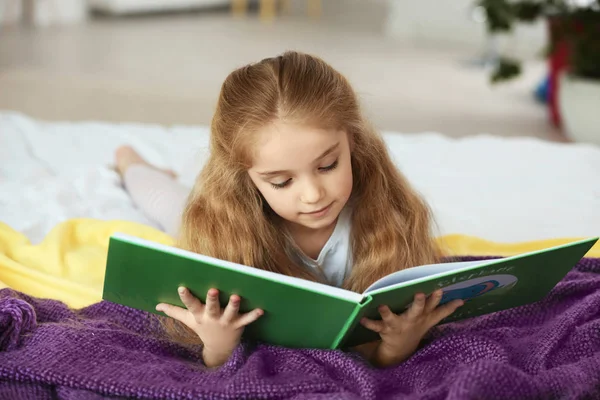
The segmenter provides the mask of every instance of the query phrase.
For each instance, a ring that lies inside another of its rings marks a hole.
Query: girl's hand
[[[376,365],[387,366],[399,363],[410,357],[417,349],[422,339],[429,330],[445,318],[451,315],[456,309],[465,303],[461,300],[455,300],[437,308],[443,294],[442,290],[438,290],[427,299],[423,293],[415,295],[414,301],[410,308],[402,314],[396,315],[386,306],[380,306],[379,310],[382,320],[374,320],[363,318],[360,323],[367,328],[380,334],[381,341],[373,353],[372,360]]]
[[[239,314],[240,296],[232,295],[225,309],[220,308],[217,289],[211,289],[207,292],[206,306],[186,288],[181,287],[178,291],[181,299],[187,309],[162,303],[156,306],[156,310],[164,313],[168,316],[181,322],[190,328],[199,336],[203,343],[203,357],[205,365],[209,367],[217,367],[225,363],[240,342],[244,327],[258,319],[264,313],[259,308],[245,314]]]

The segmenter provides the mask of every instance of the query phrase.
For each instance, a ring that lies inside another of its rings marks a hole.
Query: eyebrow
[[[318,157],[313,161],[316,162],[321,160],[333,152],[338,148],[340,143],[338,142],[330,147],[326,150]],[[283,170],[278,170],[276,171],[261,172],[257,173],[261,176],[266,177],[278,176],[276,175],[282,175],[288,172],[289,171]]]

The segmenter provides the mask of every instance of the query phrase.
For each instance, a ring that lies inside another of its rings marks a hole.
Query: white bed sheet
[[[503,138],[486,135],[454,139],[432,132],[413,134],[383,132],[391,153],[406,176],[428,201],[436,217],[437,234],[461,233],[501,242],[512,242],[563,237],[595,236],[600,234],[600,148],[592,145],[551,143],[532,138]],[[0,112],[0,221],[27,235],[36,244],[57,224],[67,219],[81,217],[128,220],[156,226],[137,209],[121,186],[118,176],[112,169],[114,151],[120,144],[131,144],[153,163],[176,170],[184,184],[191,185],[206,156],[208,141],[208,128],[199,126],[164,126],[136,124],[50,122],[38,121],[16,112]]]

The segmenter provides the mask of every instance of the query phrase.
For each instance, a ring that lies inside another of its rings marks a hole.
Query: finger
[[[179,287],[178,291],[180,298],[185,306],[189,312],[193,314],[195,318],[201,315],[204,310],[204,306],[199,299],[194,296],[188,289],[184,287]]]
[[[162,312],[166,315],[187,325],[190,326],[190,319],[191,315],[188,310],[180,307],[163,303],[159,303],[155,308],[157,311]]]
[[[254,309],[254,310],[240,316],[238,320],[235,322],[236,328],[241,328],[255,321],[259,318],[264,314],[264,311],[260,309]]]
[[[384,323],[390,324],[394,322],[396,316],[390,309],[387,305],[381,305],[378,309]]]
[[[219,291],[213,288],[208,290],[207,296],[205,310],[208,316],[214,318],[219,318],[221,314],[221,310],[218,297]]]
[[[423,293],[419,293],[415,295],[413,303],[407,312],[407,317],[412,318],[416,318],[420,316],[423,312],[425,304],[425,296]]]
[[[463,300],[457,299],[459,300],[454,300],[444,305],[439,307],[435,311],[433,315],[433,319],[434,325],[438,323],[452,314],[460,307],[465,304]]]
[[[231,295],[228,304],[225,309],[223,316],[223,321],[228,322],[232,322],[237,316],[239,311],[240,301],[240,297],[236,295]]]
[[[361,325],[362,325],[366,328],[375,332],[378,333],[382,332],[386,324],[382,321],[373,320],[366,318],[362,318],[360,321]]]
[[[432,293],[429,297],[426,302],[425,310],[427,313],[431,313],[439,304],[443,296],[443,291],[440,289]]]

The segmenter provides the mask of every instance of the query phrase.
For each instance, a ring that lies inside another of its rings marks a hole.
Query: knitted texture
[[[187,399],[205,398],[224,399],[369,399],[390,398],[423,399],[549,399],[600,398],[600,258],[582,260],[542,302],[438,327],[432,330],[417,353],[401,365],[385,369],[373,369],[353,353],[310,349],[289,349],[266,345],[242,344],[222,368],[207,371],[198,356],[199,348],[186,348],[162,339],[160,325],[146,313],[107,302],[101,302],[80,310],[71,310],[58,301],[32,298],[9,289],[0,290],[0,399],[95,399],[106,398]]]

